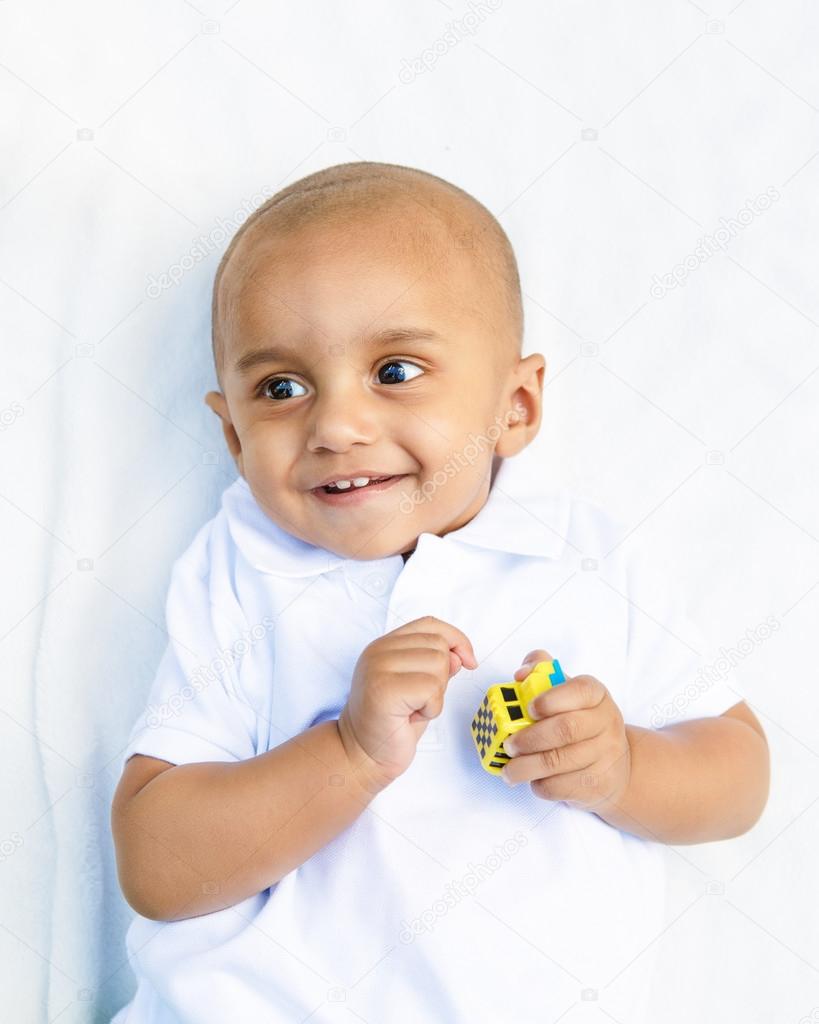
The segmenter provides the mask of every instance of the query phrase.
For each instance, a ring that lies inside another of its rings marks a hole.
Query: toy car
[[[522,681],[502,683],[490,686],[472,721],[471,730],[481,763],[487,772],[497,775],[510,758],[503,748],[503,743],[508,736],[535,722],[528,714],[528,703],[537,695],[567,680],[558,661],[554,660],[538,662],[532,670]]]

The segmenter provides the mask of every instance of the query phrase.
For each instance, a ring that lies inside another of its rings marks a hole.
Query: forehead
[[[339,223],[317,222],[287,232],[264,231],[261,224],[243,238],[226,270],[225,283],[229,343],[226,361],[231,365],[248,347],[270,339],[271,334],[302,339],[314,337],[327,343],[356,338],[404,320],[444,334],[458,330],[479,310],[485,298],[470,255],[468,235],[456,234],[417,209],[390,211],[390,215],[366,213]]]

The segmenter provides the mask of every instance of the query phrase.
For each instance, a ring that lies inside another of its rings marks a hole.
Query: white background
[[[470,191],[498,216],[517,250],[525,295],[526,352],[542,351],[548,360],[542,431],[534,445],[541,470],[630,524],[623,540],[654,554],[658,585],[684,587],[708,642],[700,656],[754,708],[769,737],[773,766],[770,802],[757,827],[737,840],[665,849],[670,871],[669,911],[652,1005],[658,1022],[819,1021],[819,935],[815,850],[819,835],[819,690],[811,641],[819,613],[819,287],[819,8],[806,2],[655,0],[635,3],[435,0],[296,4],[191,0],[56,4],[0,0],[0,239],[3,369],[0,379],[0,533],[2,548],[0,731],[0,968],[6,1021],[106,1022],[133,990],[122,937],[132,914],[118,891],[108,817],[118,758],[164,647],[163,602],[171,566],[236,474],[203,393],[215,384],[209,348],[209,293],[219,254],[247,211],[284,185],[321,167],[364,158],[429,169]],[[698,243],[728,229],[721,248],[697,257]],[[582,1008],[579,1001],[544,1018],[569,1023]],[[767,639],[746,639],[766,619],[777,624]],[[601,1022],[613,1020],[603,987],[597,994]],[[759,195],[773,195],[765,210],[744,214]],[[676,268],[680,283],[664,290],[657,282]]]

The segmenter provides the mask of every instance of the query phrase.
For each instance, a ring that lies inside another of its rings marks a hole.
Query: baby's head
[[[537,353],[521,359],[523,316],[517,264],[505,231],[483,205],[459,188],[426,172],[393,164],[359,162],[333,166],[292,183],[259,207],[234,236],[217,269],[213,293],[213,351],[220,391],[210,391],[204,400],[221,418],[228,447],[260,507],[282,530],[346,558],[371,559],[412,551],[422,531],[441,536],[468,523],[485,504],[497,459],[515,455],[533,439],[540,425],[544,359]],[[331,497],[321,484],[367,476],[398,478]]]

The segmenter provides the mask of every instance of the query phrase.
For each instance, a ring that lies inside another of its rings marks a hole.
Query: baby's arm
[[[732,838],[745,833],[757,822],[767,801],[769,789],[769,751],[764,732],[757,718],[743,701],[718,716],[685,721],[656,730],[629,725],[625,726],[631,758],[631,771],[627,789],[614,803],[594,808],[595,813],[612,825],[639,836],[671,844],[687,844]]]
[[[263,890],[300,865],[350,825],[363,811],[379,789],[355,746],[335,719],[315,726],[262,755],[244,761],[176,764],[138,754],[128,759],[112,803],[111,818],[120,885],[129,904],[141,915],[154,920],[179,920],[223,909]]]
[[[469,639],[458,628],[428,615],[398,628],[368,644],[355,665],[349,700],[336,720],[321,723],[262,755],[233,762],[202,762],[177,764],[136,754],[127,761],[112,804],[111,819],[120,885],[129,904],[141,915],[156,920],[180,920],[230,907],[268,887],[302,864],[346,828],[363,812],[371,800],[409,767],[428,721],[440,714],[449,679],[464,665],[478,667]]]

